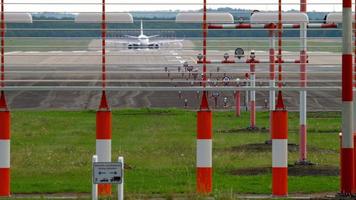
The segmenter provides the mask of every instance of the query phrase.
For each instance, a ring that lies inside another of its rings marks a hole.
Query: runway
[[[77,51],[50,51],[46,52],[34,51],[15,51],[6,53],[6,86],[74,86],[101,86],[101,51],[95,47],[98,41],[92,41],[87,50]],[[200,77],[201,65],[195,64],[196,56],[200,53],[190,41],[185,41],[182,48],[170,46],[157,50],[132,50],[108,48],[107,55],[108,86],[190,86],[194,78],[193,74],[181,74],[184,72],[183,63],[187,62],[200,71],[196,74]],[[77,91],[45,91],[41,92],[17,91],[7,92],[7,99],[11,109],[66,109],[70,110],[97,109],[100,97],[100,92]],[[172,107],[183,108],[185,104],[185,99],[188,100],[187,109],[197,109],[199,104],[199,95],[195,92],[156,92],[150,91],[146,92],[130,91],[128,92],[108,92],[111,108],[137,108],[152,107],[163,108]],[[309,79],[320,81],[309,84],[315,86],[340,86],[341,57],[329,52],[309,52],[309,58],[310,62],[308,67]],[[308,93],[308,111],[329,110],[339,110],[341,103],[341,93],[336,91],[314,91]],[[220,74],[208,75],[210,80],[221,80],[224,75],[229,76],[233,81],[237,78],[244,79],[245,73],[249,73],[249,65],[243,62],[239,64],[227,65],[208,65],[208,72],[215,72],[219,69]],[[284,64],[283,70],[287,72],[295,72],[286,76],[287,86],[298,86],[299,74],[299,64]],[[220,92],[216,109],[233,109],[235,105],[232,92]],[[258,64],[256,68],[257,72],[257,85],[267,85],[269,64]],[[286,92],[285,98],[288,109],[293,110],[298,110],[299,92]],[[257,92],[257,107],[264,110],[265,100],[268,100],[268,92]],[[216,50],[208,51],[208,59],[222,60],[225,52]],[[287,52],[284,58],[298,59],[299,55],[292,52]],[[267,52],[256,52],[258,59],[268,59]],[[227,107],[222,106],[224,97],[228,99]],[[210,97],[210,103],[214,106],[214,98]],[[175,81],[189,81],[186,83],[175,83]],[[146,80],[157,80],[155,84]],[[232,56],[234,52],[227,52]],[[192,85],[198,86],[199,82]],[[242,92],[243,100],[245,92]]]

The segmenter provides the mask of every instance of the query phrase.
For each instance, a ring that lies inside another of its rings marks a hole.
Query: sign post
[[[98,162],[98,158],[96,154],[93,157],[93,171],[92,180],[93,184],[92,191],[92,198],[93,200],[97,200],[98,198],[98,184],[117,184],[118,186],[118,200],[123,200],[123,177],[124,163],[124,159],[123,157],[119,157],[118,162]]]

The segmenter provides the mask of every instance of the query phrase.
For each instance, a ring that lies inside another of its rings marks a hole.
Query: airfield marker
[[[207,95],[203,93],[200,109],[197,114],[197,193],[207,194],[212,192],[212,113],[209,109],[208,104]]]
[[[212,112],[210,111],[207,96],[208,95],[206,91],[203,91],[200,109],[197,114],[197,175],[196,179],[197,189],[196,187],[197,193],[204,194],[208,194],[212,192],[212,129]],[[205,89],[207,79],[206,75],[207,47],[207,0],[204,0],[203,27],[203,68],[202,85]]]
[[[6,197],[10,196],[10,135],[11,137],[10,130],[10,113],[7,106],[4,92],[1,92],[0,101],[0,197]]]
[[[102,93],[100,105],[98,110],[96,114],[96,154],[98,157],[98,162],[111,162],[111,150],[112,128],[112,115],[109,107],[105,90],[106,86],[106,30],[107,26],[106,21],[106,13],[105,0],[102,0],[102,21],[101,25],[102,37],[102,80]],[[112,192],[111,191],[112,188],[110,184],[98,184],[98,188],[99,196],[111,196]]]
[[[251,129],[255,129],[256,127],[256,92],[255,90],[251,90],[250,93],[250,127]],[[259,61],[255,59],[255,53],[253,52],[251,52],[250,59],[246,60],[248,61],[246,62],[250,64],[250,85],[253,89],[254,88],[256,87],[256,77],[255,73],[256,63],[259,63]]]
[[[96,114],[96,154],[98,157],[98,162],[111,162],[111,150],[112,128],[112,114],[109,108],[106,97],[105,91],[103,91],[102,97],[99,109]],[[98,185],[99,195],[104,196],[110,196],[111,194],[111,185],[109,184],[100,184]]]
[[[269,68],[270,74],[270,87],[273,88],[275,87],[275,35],[274,30],[270,30],[269,33],[269,44],[270,48],[269,50],[269,54],[270,70]],[[275,108],[275,90],[270,90],[269,95],[269,107],[271,113]]]
[[[353,141],[353,78],[353,72],[352,37],[352,0],[343,0],[343,45],[342,68],[342,134],[342,138],[341,161],[341,195],[351,195],[354,191],[353,192],[354,184],[354,154],[353,150],[354,146]]]
[[[288,196],[288,113],[284,104],[283,99],[282,92],[281,90],[278,92],[278,96],[276,108],[272,113],[272,122],[271,126],[272,132],[272,196]],[[283,85],[282,84],[282,20],[282,0],[279,0],[278,11],[278,62],[279,60],[278,87],[281,89]]]
[[[356,88],[356,14],[354,17],[355,22],[354,20],[353,26],[354,24],[353,35],[355,40],[354,41],[354,80],[353,78],[354,82],[353,87]],[[353,189],[355,194],[356,190],[356,157],[355,159],[356,154],[356,150],[355,146],[356,142],[356,125],[354,125],[353,128],[353,133],[354,153],[354,187]],[[356,104],[355,106],[356,101],[353,101],[353,123],[356,123]],[[353,94],[353,100],[356,99],[356,91],[354,91]],[[356,8],[356,3],[355,5],[355,10]]]
[[[10,129],[10,113],[8,109],[4,91],[2,90],[0,96],[0,197],[6,197],[10,196],[11,192],[10,187],[10,136],[11,138]],[[2,89],[5,86],[5,21],[4,4],[4,0],[1,0],[1,85],[0,85]]]
[[[310,164],[307,160],[307,94],[306,90],[301,90],[300,93],[300,140],[299,145],[300,143],[299,152],[299,161],[296,163],[299,164],[306,165]],[[300,55],[300,86],[304,88],[307,87],[307,69],[306,71],[307,65],[307,23],[304,23],[300,24],[300,42],[301,46]],[[301,0],[300,5],[300,11],[304,13],[306,13],[306,7],[307,9],[306,0]]]
[[[272,115],[271,133],[272,131],[272,196],[288,196],[288,113],[284,105],[281,91],[279,91],[276,108],[276,110],[272,112],[271,117]]]

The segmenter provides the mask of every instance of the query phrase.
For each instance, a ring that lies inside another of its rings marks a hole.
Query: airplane
[[[129,40],[109,40],[108,43],[121,44],[126,44],[128,49],[130,50],[145,49],[160,49],[161,46],[165,44],[174,43],[180,43],[184,41],[182,40],[158,40],[150,41],[150,39],[158,37],[160,35],[155,35],[149,36],[145,35],[143,29],[143,22],[141,19],[141,24],[140,35],[138,36],[125,35],[125,37],[131,39]]]

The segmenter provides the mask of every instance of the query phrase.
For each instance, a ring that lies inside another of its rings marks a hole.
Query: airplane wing
[[[127,38],[123,39],[108,39],[105,41],[109,44],[124,44],[137,43],[137,39],[130,39]]]
[[[130,38],[133,39],[138,39],[138,37],[137,36],[125,35],[124,37]]]
[[[165,44],[180,43],[181,43],[185,40],[154,40],[150,42],[153,43],[157,43],[161,45]]]

